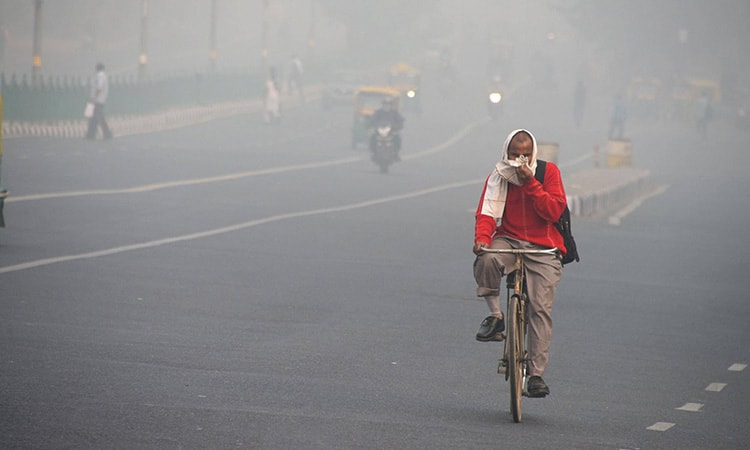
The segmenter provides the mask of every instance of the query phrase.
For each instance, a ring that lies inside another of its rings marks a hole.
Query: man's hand
[[[481,242],[475,242],[474,246],[473,247],[473,254],[478,255],[483,252],[480,250],[483,248],[489,248],[490,244],[489,243]]]
[[[519,181],[523,184],[525,184],[534,177],[534,174],[527,164],[523,164],[516,169]]]

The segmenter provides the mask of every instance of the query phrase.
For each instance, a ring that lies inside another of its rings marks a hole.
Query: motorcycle
[[[380,173],[387,173],[390,165],[397,161],[398,143],[398,135],[391,125],[386,124],[382,124],[375,127],[371,144],[371,156],[372,160],[380,169]]]

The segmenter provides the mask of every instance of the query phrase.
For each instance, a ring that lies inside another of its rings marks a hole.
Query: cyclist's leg
[[[556,289],[561,277],[562,269],[561,263],[556,256],[538,255],[530,255],[526,258],[527,274],[526,279],[529,297],[529,329],[528,333],[529,367],[529,376],[542,376],[548,364],[550,343],[553,327],[551,313],[556,293]]]
[[[511,270],[515,263],[515,255],[511,254],[493,253],[483,253],[476,257],[473,268],[475,279],[477,283],[476,295],[481,297],[494,296],[499,296],[499,289],[501,285],[502,276],[506,273],[506,269]],[[492,249],[509,248],[513,248],[517,241],[501,237],[496,237],[490,245]]]
[[[477,296],[484,297],[491,315],[483,320],[477,335],[477,341],[499,340],[499,334],[505,329],[499,293],[503,274],[507,271],[504,267],[512,267],[515,261],[515,256],[511,254],[485,253],[477,256],[474,265],[474,273],[477,284]],[[511,248],[511,243],[504,239],[495,239],[490,248]]]

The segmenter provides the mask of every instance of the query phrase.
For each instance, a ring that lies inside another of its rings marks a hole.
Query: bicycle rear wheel
[[[508,366],[510,386],[510,406],[514,421],[517,423],[522,421],[522,411],[521,398],[522,400],[525,367],[524,342],[524,328],[520,308],[521,308],[519,296],[514,294],[509,300],[506,323],[507,321]]]

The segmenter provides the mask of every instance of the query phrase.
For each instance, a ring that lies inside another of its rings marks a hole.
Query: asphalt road
[[[524,399],[524,423],[514,424],[508,406],[508,386],[495,371],[500,345],[473,340],[487,307],[476,297],[471,273],[473,214],[483,179],[494,162],[507,132],[526,126],[540,139],[560,141],[563,175],[606,134],[606,114],[592,114],[583,130],[572,129],[564,104],[549,108],[535,92],[518,90],[500,121],[488,122],[479,99],[426,96],[423,116],[408,115],[402,160],[385,176],[358,150],[349,149],[350,110],[321,113],[314,104],[289,109],[281,125],[264,126],[256,116],[240,116],[172,131],[93,142],[36,138],[6,140],[2,183],[12,194],[6,206],[7,228],[0,230],[0,446],[4,448],[397,448],[734,449],[746,447],[750,435],[749,302],[743,280],[748,247],[745,236],[750,217],[748,134],[716,126],[705,140],[680,124],[633,120],[629,127],[637,166],[650,168],[666,192],[647,200],[613,228],[604,220],[573,220],[583,260],[566,268],[554,311],[555,327],[550,365],[545,377],[552,391],[547,399]]]

